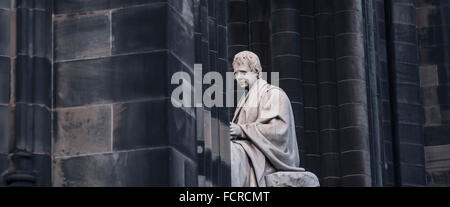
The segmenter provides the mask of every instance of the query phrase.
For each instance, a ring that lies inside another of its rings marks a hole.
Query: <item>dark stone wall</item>
[[[420,71],[420,84],[423,101],[425,119],[424,128],[425,154],[428,186],[450,186],[450,141],[447,136],[450,132],[450,55],[450,1],[441,1],[417,0],[416,4],[418,33],[419,37]]]
[[[0,72],[0,174],[4,173],[7,170],[8,166],[9,139],[10,135],[9,125],[10,119],[9,115],[10,107],[10,85],[11,63],[11,55],[10,51],[11,43],[11,18],[12,14],[10,2],[8,1],[1,1],[0,4]],[[5,186],[3,179],[0,179],[0,186]]]
[[[9,95],[9,114],[1,117],[9,117],[9,125],[1,139],[8,139],[4,146],[10,145],[8,151],[11,163],[7,173],[4,178],[8,185],[20,185],[51,186],[51,110],[52,105],[51,86],[52,57],[51,30],[52,1],[41,1],[37,2],[24,0],[10,2],[10,12],[9,21],[1,25],[7,27],[1,32],[10,32],[5,38],[9,43],[8,52],[11,58],[9,66],[2,62],[2,76],[9,75],[9,80],[1,84],[8,84],[7,90],[1,93]],[[21,180],[17,178],[24,175],[29,176],[29,180]],[[8,99],[2,98],[4,104]],[[2,121],[2,128],[6,122]]]
[[[429,49],[429,45],[422,46],[419,54],[419,41],[430,41],[441,35],[444,43],[434,43],[433,47],[445,48],[445,36],[439,33],[447,28],[445,23],[437,23],[448,17],[443,15],[448,3],[432,1],[402,1],[388,2],[380,0],[361,1],[357,0],[333,1],[299,1],[279,0],[271,1],[268,9],[266,0],[257,5],[252,1],[238,0],[228,2],[229,14],[229,57],[242,50],[254,50],[261,57],[267,54],[252,47],[252,36],[265,37],[264,33],[269,30],[272,36],[268,45],[271,58],[270,71],[280,71],[280,84],[287,92],[293,103],[302,105],[303,110],[295,110],[296,120],[299,124],[297,129],[299,136],[299,148],[302,153],[302,165],[319,176],[322,186],[425,186],[424,121],[425,123],[425,136],[444,136],[445,126],[433,126],[433,130],[427,130],[427,109],[429,116],[435,119],[436,107],[426,108],[427,99],[439,100],[441,105],[446,103],[444,89],[440,89],[439,99],[425,94],[422,87],[422,97],[420,85],[424,78],[419,81],[419,59],[423,63],[425,54],[437,53],[437,49]],[[263,8],[259,10],[259,17],[270,20],[269,28],[255,30],[252,24],[252,9]],[[425,19],[433,23],[433,33],[417,24]],[[429,9],[442,16],[433,18],[421,16],[420,11],[424,11],[431,16]],[[445,88],[446,80],[439,75],[439,88]],[[445,68],[445,58],[441,58],[441,68]],[[439,14],[435,7],[429,5],[439,4]],[[427,8],[421,8],[421,4],[427,3]],[[293,80],[298,80],[300,84],[295,85]],[[436,55],[428,55],[434,58],[441,57]],[[423,107],[425,101],[425,118]]]
[[[426,182],[425,177],[423,135],[423,113],[422,100],[420,95],[418,43],[416,25],[416,20],[415,1],[410,0],[392,2],[388,6],[387,12],[390,12],[388,18],[388,45],[389,53],[390,83],[393,129],[394,157],[396,172],[396,184],[402,186],[423,186]]]
[[[447,135],[450,128],[449,109],[449,2],[432,0],[403,0],[399,1],[363,0],[123,0],[18,0],[0,2],[0,169],[9,185],[62,186],[230,186],[230,165],[228,123],[235,110],[223,107],[174,108],[169,97],[176,86],[169,83],[173,72],[184,71],[192,77],[216,71],[226,77],[225,72],[232,71],[231,62],[236,53],[243,50],[253,50],[261,59],[264,72],[280,72],[280,85],[290,97],[294,111],[302,167],[317,174],[323,186],[449,186],[450,149]],[[194,63],[202,64],[202,74],[194,74]],[[17,180],[17,174],[30,175],[29,180]],[[200,87],[205,91],[212,84],[204,84]],[[237,93],[242,92],[233,85],[231,89]]]
[[[196,108],[197,138],[197,145],[199,186],[231,186],[230,167],[229,131],[228,128],[230,117],[228,108],[215,106],[211,107],[204,106]],[[196,64],[202,64],[202,74],[194,74],[202,77],[209,72],[218,72],[223,78],[224,85],[226,74],[228,70],[228,53],[227,47],[228,43],[227,36],[227,9],[226,0],[200,0],[195,3],[195,61]],[[214,97],[222,96],[224,101],[226,100],[225,87],[223,87],[223,91],[219,91],[219,94],[214,94]],[[204,92],[213,85],[204,83],[202,87]]]
[[[55,1],[54,20],[54,96],[55,100],[53,150],[54,155],[53,174],[53,186],[197,186],[196,122],[193,108],[174,108],[170,101],[172,87],[169,82],[173,73],[179,71],[185,71],[192,75],[194,60],[194,1],[113,1],[64,1]]]

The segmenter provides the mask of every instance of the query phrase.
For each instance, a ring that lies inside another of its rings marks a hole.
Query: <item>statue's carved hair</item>
[[[258,57],[255,53],[248,51],[241,51],[235,55],[233,62],[233,67],[235,68],[241,65],[248,65],[252,72],[261,73],[262,71],[262,69],[259,58]]]

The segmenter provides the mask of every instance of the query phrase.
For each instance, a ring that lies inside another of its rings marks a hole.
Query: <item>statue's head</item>
[[[258,57],[255,53],[248,51],[242,51],[235,55],[233,62],[233,66],[235,77],[238,82],[242,88],[251,87],[252,87],[255,82],[261,77],[262,68]]]

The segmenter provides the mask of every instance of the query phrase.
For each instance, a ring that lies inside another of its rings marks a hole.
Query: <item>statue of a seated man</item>
[[[250,186],[273,186],[280,182],[289,182],[282,185],[285,186],[292,186],[288,178],[279,178],[282,177],[295,177],[294,179],[301,177],[306,173],[304,169],[299,167],[299,155],[295,129],[294,117],[289,98],[283,90],[278,87],[271,85],[261,78],[262,69],[257,55],[248,51],[244,51],[235,55],[233,65],[235,77],[238,83],[245,91],[238,104],[233,118],[230,124],[231,146],[231,156],[232,186],[239,186],[243,187]],[[307,175],[313,178],[318,182],[314,174],[310,173]],[[278,172],[282,172],[286,174],[273,174]],[[267,176],[271,174],[277,176]]]

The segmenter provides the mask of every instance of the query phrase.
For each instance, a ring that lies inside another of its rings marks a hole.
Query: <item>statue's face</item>
[[[234,74],[236,79],[238,83],[242,88],[246,88],[247,87],[251,88],[258,78],[258,73],[251,71],[250,67],[247,65],[241,65],[235,68],[234,69]]]

